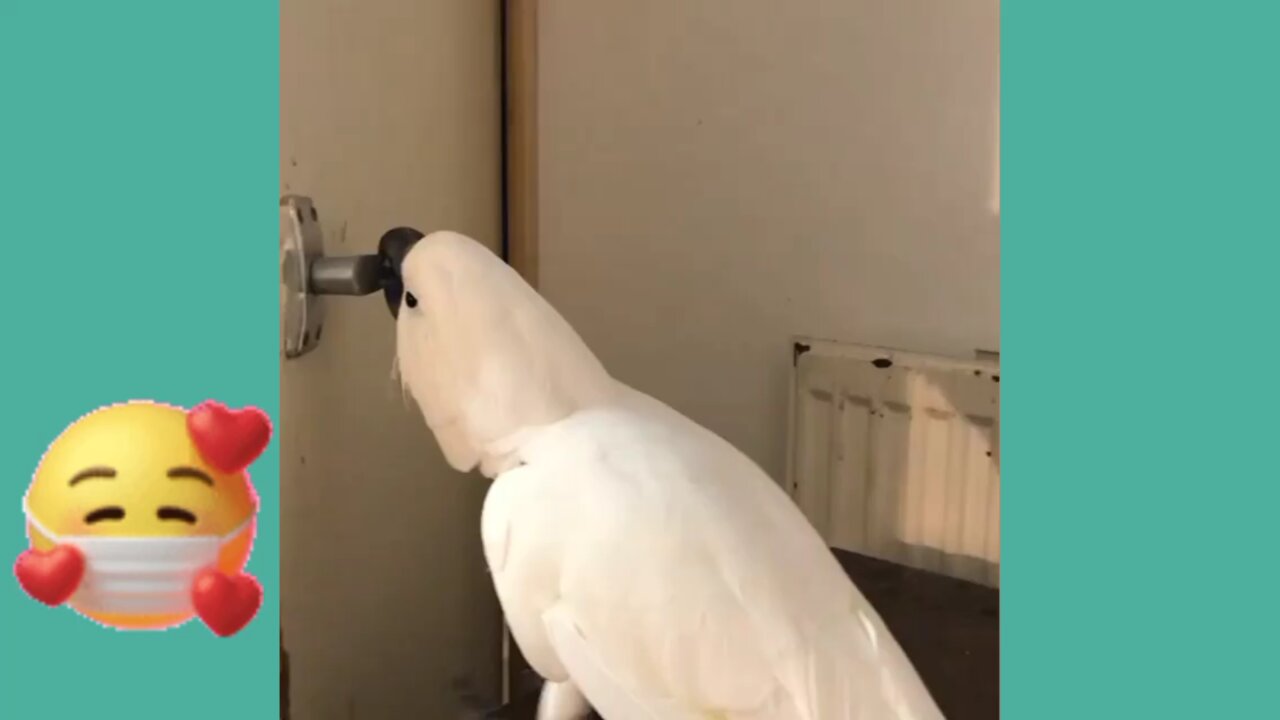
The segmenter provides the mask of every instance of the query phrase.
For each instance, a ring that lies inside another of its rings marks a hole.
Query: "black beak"
[[[413,245],[424,237],[423,233],[408,227],[399,227],[386,232],[379,241],[378,254],[382,262],[382,285],[386,302],[393,317],[397,317],[404,293],[403,279],[401,274],[402,264]]]

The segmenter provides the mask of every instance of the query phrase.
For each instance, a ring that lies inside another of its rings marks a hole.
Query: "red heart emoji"
[[[34,599],[51,606],[58,606],[68,600],[78,587],[84,575],[85,563],[82,554],[72,546],[60,545],[47,552],[34,549],[30,549],[20,554],[15,566],[15,574],[21,586]]]
[[[262,411],[252,407],[235,410],[228,409],[225,405],[214,401],[205,401],[190,411],[187,417],[188,431],[202,458],[217,469],[226,473],[239,472],[248,466],[264,451],[270,440],[272,430],[269,418]]]
[[[261,586],[252,576],[241,573],[234,576],[229,576],[211,567],[198,574],[193,585],[192,598],[197,613],[204,623],[218,636],[227,637],[237,633],[253,619],[262,604],[263,594]]]

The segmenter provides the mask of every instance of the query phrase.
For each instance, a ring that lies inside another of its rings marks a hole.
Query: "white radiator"
[[[999,450],[999,366],[995,360],[966,361],[800,338],[796,343],[791,398],[787,488],[811,522],[833,547],[997,587],[999,583],[1000,511]]]

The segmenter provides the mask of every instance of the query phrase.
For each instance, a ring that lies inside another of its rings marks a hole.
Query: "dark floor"
[[[999,592],[995,589],[849,553],[837,552],[837,557],[855,583],[880,614],[911,660],[948,720],[991,720],[999,717]]]
[[[999,717],[998,687],[999,677],[999,594],[997,590],[837,550],[836,554],[846,571],[877,610],[912,661],[948,720],[991,720]],[[515,702],[488,717],[498,720],[534,720],[540,683],[530,670],[516,681]]]

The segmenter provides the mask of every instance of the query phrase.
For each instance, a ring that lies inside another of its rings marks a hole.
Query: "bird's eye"
[[[410,292],[406,292],[404,296],[404,301],[406,305],[410,308],[416,308],[418,302],[416,297]]]

